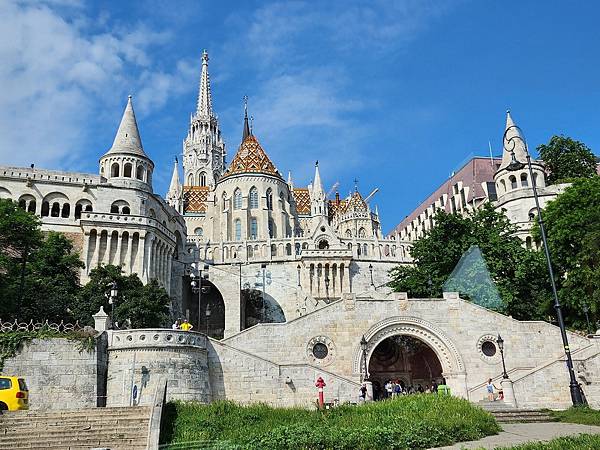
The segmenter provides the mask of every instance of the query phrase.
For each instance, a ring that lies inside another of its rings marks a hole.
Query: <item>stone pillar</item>
[[[89,232],[84,232],[84,247],[82,255],[82,258],[85,263],[85,273],[89,275],[90,267],[89,251],[90,245],[90,236]]]
[[[99,332],[103,332],[109,329],[110,322],[108,314],[104,310],[102,305],[98,312],[92,316],[94,319],[94,326],[95,330]]]
[[[350,272],[350,264],[348,261],[347,265],[345,265],[344,269],[346,273],[345,276],[345,277],[347,281],[347,292],[352,292],[352,286]]]
[[[504,403],[514,408],[517,408],[517,404],[513,386],[513,381],[508,378],[501,380],[501,386],[503,391],[504,399]]]
[[[99,266],[100,264],[100,256],[102,241],[102,230],[97,230],[96,237],[96,247],[95,252],[96,252],[94,256],[95,261],[93,265],[94,268]]]
[[[115,265],[121,265],[121,258],[122,244],[123,234],[121,233],[117,235],[117,244],[115,256],[113,263]]]
[[[133,272],[133,269],[131,259],[131,249],[132,245],[133,237],[131,233],[128,233],[128,237],[126,249],[125,250],[125,254],[123,260],[123,268],[125,272],[129,274]]]
[[[112,232],[109,233],[107,230],[107,238],[106,249],[102,259],[104,264],[110,264],[110,255],[112,247]]]
[[[373,391],[373,385],[371,381],[367,380],[365,380],[364,383],[366,387],[367,391],[366,393],[365,402],[371,402],[374,400]]]

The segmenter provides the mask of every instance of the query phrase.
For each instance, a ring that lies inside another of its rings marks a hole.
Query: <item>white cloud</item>
[[[94,19],[84,15],[77,2],[66,1],[28,2],[0,2],[0,114],[0,164],[24,165],[34,162],[40,166],[57,168],[90,156],[88,131],[102,109],[124,104],[127,88],[136,87],[140,95],[140,111],[142,115],[162,106],[170,93],[180,89],[176,79],[189,73],[189,68],[182,62],[172,74],[153,70],[149,49],[154,45],[163,43],[169,36],[166,32],[154,31],[141,24],[129,29],[114,28],[110,31],[90,31],[96,28],[88,26]],[[150,95],[145,83],[157,83]],[[70,15],[58,9],[72,6]]]

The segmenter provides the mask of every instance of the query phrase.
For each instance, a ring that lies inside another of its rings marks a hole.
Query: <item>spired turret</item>
[[[154,164],[144,151],[134,112],[131,95],[130,95],[112,146],[99,160],[100,168],[100,175],[108,180],[111,184],[137,188],[152,192],[152,176]]]
[[[503,142],[503,151],[502,162],[494,177],[498,197],[501,197],[518,189],[531,188],[532,182],[528,169],[527,162],[527,153],[525,141],[520,129],[514,122],[509,111],[507,111],[506,124]],[[538,161],[532,159],[532,169],[535,183],[538,188],[546,187],[544,166]],[[513,160],[523,163],[523,167],[518,170],[514,171],[509,170],[509,166]]]

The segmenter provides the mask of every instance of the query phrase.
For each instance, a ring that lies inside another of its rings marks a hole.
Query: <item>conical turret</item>
[[[328,216],[327,207],[327,203],[326,194],[323,187],[321,180],[319,169],[318,160],[315,164],[315,174],[311,188],[310,194],[311,198],[311,211],[313,217],[320,216]]]
[[[503,151],[502,162],[500,168],[501,169],[508,167],[512,160],[512,153],[514,152],[515,159],[520,162],[525,163],[527,155],[524,138],[519,127],[515,125],[510,113],[509,109],[506,114],[506,123],[505,132],[503,138]]]
[[[199,117],[207,118],[213,116],[212,106],[212,102],[210,84],[210,79],[208,71],[208,62],[209,58],[206,50],[204,50],[202,56],[202,69],[201,73],[196,115]]]
[[[166,196],[166,201],[178,211],[181,212],[180,209],[182,193],[182,187],[179,179],[178,162],[177,158],[175,158],[173,171],[169,189]]]
[[[133,107],[132,96],[130,95],[111,148],[100,158],[100,174],[114,184],[152,191],[152,176],[154,165],[144,151]]]

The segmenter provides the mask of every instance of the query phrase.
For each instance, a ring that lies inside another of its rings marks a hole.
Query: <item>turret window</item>
[[[144,168],[142,165],[138,165],[136,169],[136,178],[143,181],[144,173]]]
[[[252,187],[250,190],[249,195],[249,200],[250,208],[253,209],[257,209],[259,201],[258,196],[258,191],[256,187]]]
[[[204,236],[203,235],[203,228],[199,227],[194,230],[194,234],[200,237]]]
[[[250,221],[250,238],[254,240],[257,239],[258,235],[258,228],[257,219],[253,217]]]
[[[240,189],[238,187],[234,192],[234,209],[241,209],[242,207],[242,194]]]
[[[276,233],[274,221],[271,219],[270,218],[268,223],[269,231],[269,237],[272,238],[276,238]]]
[[[366,238],[366,230],[364,228],[360,228],[358,233],[358,237],[361,238]]]
[[[206,174],[205,172],[201,172],[199,175],[199,186],[206,186]]]
[[[270,187],[266,192],[266,201],[267,209],[269,210],[273,210],[273,195],[272,190]]]
[[[119,172],[120,172],[118,163],[113,163],[111,167],[111,177],[119,177]]]
[[[124,165],[123,176],[126,177],[131,178],[132,176],[132,167],[131,163],[127,163]]]
[[[512,174],[509,178],[510,184],[511,182],[511,187],[512,189],[516,189],[518,187],[517,185],[517,181],[515,176],[513,175]]]
[[[504,180],[500,180],[501,191],[500,193],[502,194],[506,192],[506,184]]]
[[[521,181],[521,186],[524,187],[528,187],[528,179],[527,174],[523,173],[520,177]]]

